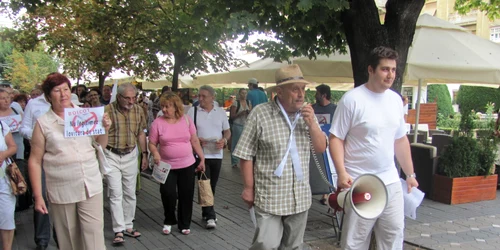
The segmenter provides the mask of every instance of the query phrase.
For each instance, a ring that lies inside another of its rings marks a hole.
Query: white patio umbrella
[[[468,30],[427,14],[423,14],[418,19],[413,42],[408,54],[407,65],[404,77],[404,85],[411,85],[418,84],[416,128],[418,128],[421,94],[421,85],[425,83],[453,83],[482,84],[486,83],[499,85],[500,81],[500,45],[472,34]],[[315,60],[309,60],[305,58],[295,59],[294,63],[299,64],[304,74],[321,76],[325,78],[334,77],[352,77],[352,71],[347,70],[347,64],[350,68],[350,56],[348,52],[346,55],[336,54],[328,56],[320,56]]]
[[[193,84],[197,86],[208,84],[214,87],[232,87],[237,86],[237,88],[243,88],[247,86],[247,83],[250,78],[257,78],[263,88],[265,88],[275,84],[275,76],[276,70],[289,64],[286,62],[275,62],[270,58],[264,58],[266,59],[261,59],[249,64],[248,66],[244,66],[227,72],[202,75],[196,76],[193,81]],[[329,83],[333,90],[343,90],[352,88],[353,84],[352,71],[350,68],[350,62],[348,62],[350,73],[346,72],[345,75],[351,74],[350,76],[344,77],[339,76],[329,77],[330,76],[325,77],[317,73],[322,71],[316,71],[312,74],[303,71],[304,78],[310,82],[319,84],[324,83]],[[294,63],[297,58],[293,58],[290,60]]]

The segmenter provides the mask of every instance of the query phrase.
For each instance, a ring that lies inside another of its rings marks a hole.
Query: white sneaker
[[[208,229],[212,229],[216,228],[216,223],[214,219],[210,219],[207,221],[206,228]]]

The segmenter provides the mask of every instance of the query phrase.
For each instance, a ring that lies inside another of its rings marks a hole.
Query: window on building
[[[490,39],[491,41],[499,43],[500,41],[500,26],[498,26],[490,28]]]

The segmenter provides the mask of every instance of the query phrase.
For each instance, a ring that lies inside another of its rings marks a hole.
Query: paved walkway
[[[239,170],[230,168],[229,158],[225,157],[223,165],[223,169],[217,186],[216,205],[218,220],[217,228],[213,230],[206,230],[201,219],[201,208],[197,203],[197,194],[195,198],[191,234],[186,237],[176,230],[170,235],[166,236],[161,234],[163,218],[163,210],[159,193],[159,185],[147,178],[142,177],[142,189],[138,196],[138,200],[135,227],[144,235],[138,239],[127,238],[123,246],[115,247],[110,244],[113,237],[109,209],[109,205],[105,202],[105,237],[108,249],[147,249],[151,250],[168,249],[248,249],[253,236],[253,225],[249,218],[248,211],[240,198],[242,186]],[[426,199],[418,210],[417,221],[406,219],[405,240],[409,243],[422,248],[413,247],[406,244],[404,249],[500,249],[500,198],[493,201],[451,206],[438,203]],[[332,226],[331,215],[327,213],[327,208],[319,203],[319,197],[315,196],[309,213],[308,222],[304,239],[307,243],[304,249],[338,249]],[[13,249],[34,249],[32,217],[32,209],[16,213],[17,230]],[[53,241],[48,249],[55,250],[55,245]]]

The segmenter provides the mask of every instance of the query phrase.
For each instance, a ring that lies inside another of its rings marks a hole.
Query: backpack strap
[[[240,102],[241,101],[237,100],[237,106],[236,113],[237,115],[240,109]]]
[[[194,106],[195,110],[194,111],[194,124],[197,129],[197,111],[198,107],[196,106]]]
[[[18,113],[17,110],[12,107],[11,108],[16,115],[20,114]]]

